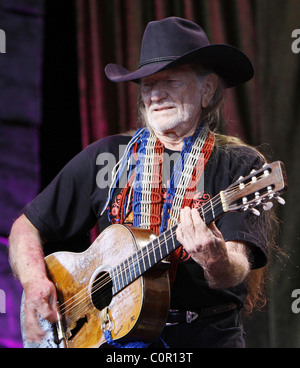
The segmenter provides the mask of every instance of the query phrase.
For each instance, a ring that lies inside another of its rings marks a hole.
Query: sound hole
[[[91,290],[91,299],[94,305],[97,309],[101,310],[108,306],[110,303],[112,299],[112,281],[110,276],[108,272],[100,272],[96,277],[94,281],[93,282]]]

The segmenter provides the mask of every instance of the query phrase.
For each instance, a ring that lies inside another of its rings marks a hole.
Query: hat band
[[[159,62],[168,61],[174,61],[178,59],[180,57],[178,56],[168,56],[166,57],[161,57],[150,59],[147,60],[141,63],[140,64],[138,68],[139,69],[147,65]]]

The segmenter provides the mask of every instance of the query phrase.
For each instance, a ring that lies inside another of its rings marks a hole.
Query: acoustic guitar
[[[60,321],[54,325],[40,318],[40,324],[45,333],[44,339],[38,344],[29,343],[26,338],[24,307],[26,293],[23,293],[21,305],[21,327],[24,347],[79,348],[107,346],[106,335],[108,331],[114,342],[143,341],[149,342],[156,339],[163,329],[167,319],[169,308],[170,291],[168,275],[168,263],[164,261],[167,256],[180,246],[176,238],[176,226],[157,236],[148,230],[120,225],[112,225],[103,231],[88,249],[82,253],[58,252],[45,257],[45,261],[49,277],[56,286],[59,306]],[[258,207],[268,211],[272,206],[274,198],[284,205],[284,200],[279,196],[287,187],[287,182],[284,165],[278,161],[264,166],[259,170],[253,172],[248,176],[239,180],[200,207],[199,212],[206,224],[210,224],[227,212],[251,210],[256,216],[260,214]]]

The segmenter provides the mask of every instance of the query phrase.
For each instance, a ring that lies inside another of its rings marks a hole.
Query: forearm
[[[25,291],[26,298],[25,301],[25,325],[27,341],[31,341],[40,342],[44,335],[44,331],[41,329],[37,315],[53,323],[58,322],[57,299],[55,285],[48,279],[44,260],[43,247],[42,249],[43,242],[38,231],[24,215],[22,216],[16,220],[12,227],[9,239],[9,254],[11,266],[15,275],[20,281]]]
[[[250,265],[248,257],[248,251],[247,247],[244,243],[234,242],[226,242],[226,251],[223,255],[215,260],[215,262],[211,262],[203,267],[205,276],[211,288],[222,289],[235,286],[239,284],[244,281],[250,270]]]
[[[42,245],[43,242],[38,231],[24,215],[23,215],[14,222],[9,239],[9,256],[12,269],[15,275],[21,282],[23,286],[27,283],[34,280],[39,279],[47,278]]]

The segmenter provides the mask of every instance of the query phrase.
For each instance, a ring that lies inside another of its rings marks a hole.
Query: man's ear
[[[209,74],[208,76],[204,77],[204,79],[202,81],[202,108],[207,108],[207,107],[209,104],[214,95],[218,85],[219,81],[218,77],[214,74]]]

